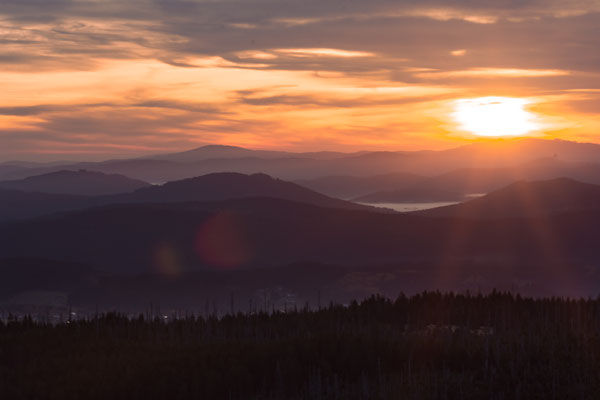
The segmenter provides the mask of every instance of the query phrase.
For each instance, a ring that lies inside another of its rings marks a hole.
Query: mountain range
[[[149,156],[144,158],[36,166],[8,163],[0,164],[0,180],[21,179],[29,176],[64,170],[85,170],[119,174],[151,183],[160,183],[203,175],[216,172],[263,173],[285,180],[310,179],[335,175],[368,176],[402,172],[428,176],[439,175],[459,169],[500,168],[515,166],[543,158],[553,158],[570,163],[600,163],[600,145],[553,140],[526,138],[522,139],[507,139],[490,142],[482,142],[442,151],[386,152],[362,152],[348,153],[326,152],[294,153],[254,150],[225,146],[207,146],[186,152]]]
[[[234,291],[242,296],[306,296],[324,290],[336,301],[379,292],[416,291],[434,288],[450,290],[515,287],[532,294],[593,294],[600,290],[596,243],[600,233],[600,169],[597,145],[531,139],[472,145],[440,152],[291,153],[249,150],[235,147],[209,146],[187,152],[99,163],[69,164],[44,164],[16,163],[0,165],[0,174],[32,175],[0,182],[0,273],[7,283],[0,287],[0,301],[25,301],[24,293],[48,290],[67,294],[72,301],[108,304],[143,304],[149,299],[184,306]],[[354,203],[348,198],[373,203],[440,200],[457,199],[460,204],[406,214]],[[248,174],[231,171],[266,170],[276,171],[275,178],[262,173]],[[209,173],[186,176],[206,169]],[[293,177],[295,182],[283,180],[284,176]]]
[[[110,204],[131,203],[161,203],[224,200],[237,198],[256,197],[268,197],[285,199],[317,205],[321,207],[391,212],[391,210],[363,205],[329,197],[293,183],[272,178],[264,174],[247,175],[236,173],[217,173],[171,182],[161,185],[150,185],[113,175],[104,175],[99,173],[62,171],[37,177],[27,178],[20,182],[20,188],[37,188],[53,185],[58,181],[64,183],[65,179],[72,182],[78,182],[79,188],[74,187],[72,191],[91,191],[94,187],[98,190],[106,191],[109,187],[113,189],[118,186],[140,187],[132,192],[111,195],[88,196],[35,192],[26,192],[22,190],[0,190],[0,220],[19,219],[39,216],[52,213]],[[55,191],[69,191],[57,183]],[[104,185],[96,185],[99,175]],[[34,184],[22,184],[32,180]]]
[[[445,259],[471,260],[475,258],[519,262],[526,260],[534,263],[585,260],[592,262],[600,261],[595,244],[600,231],[600,209],[586,200],[590,191],[597,191],[598,187],[588,188],[576,186],[579,191],[567,196],[574,206],[557,213],[528,215],[517,219],[512,214],[500,215],[494,220],[489,220],[489,209],[479,209],[479,218],[439,218],[320,207],[310,204],[271,198],[244,198],[207,202],[132,204],[109,205],[0,225],[0,257],[31,256],[94,264],[103,269],[114,271],[147,272],[158,265],[163,256],[157,255],[165,245],[172,254],[169,263],[178,265],[181,270],[215,268],[243,268],[273,266],[302,261],[310,261],[353,265],[359,263],[380,264],[424,260],[437,264]],[[568,182],[558,180],[550,183],[533,184],[525,191],[520,184],[473,201],[494,203],[495,199],[504,196],[508,210],[518,209],[519,200],[510,194],[525,193],[541,196],[561,191]],[[553,201],[555,209],[561,201]]]
[[[404,173],[398,173],[363,177],[349,176],[332,176],[313,179],[297,180],[297,183],[330,196],[348,199],[359,202],[374,203],[448,202],[467,200],[470,196],[484,194],[501,188],[517,181],[526,180],[546,180],[558,177],[566,177],[587,183],[600,184],[600,164],[562,161],[556,158],[544,158],[509,167],[497,168],[463,168],[435,176],[426,176]]]

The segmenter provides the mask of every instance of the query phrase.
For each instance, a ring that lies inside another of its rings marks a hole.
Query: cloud
[[[32,116],[54,111],[59,110],[64,108],[60,106],[48,105],[34,105],[32,106],[8,107],[0,107],[0,115],[15,116]]]
[[[557,70],[531,69],[505,68],[474,68],[469,70],[451,71],[419,72],[414,75],[420,78],[433,79],[462,78],[524,78],[547,77],[553,77],[570,75],[571,71]]]
[[[353,108],[355,109],[369,107],[394,106],[399,106],[405,104],[414,104],[422,102],[430,102],[453,98],[452,94],[443,94],[427,96],[401,97],[391,96],[369,96],[348,98],[340,97],[328,97],[313,95],[287,95],[283,94],[274,96],[251,97],[241,96],[240,101],[245,104],[256,106],[291,106],[297,109],[301,107],[316,108]]]
[[[293,48],[291,49],[275,49],[273,50],[280,53],[289,54],[294,56],[303,57],[339,57],[343,58],[364,57],[371,57],[375,55],[372,53],[361,51],[356,51],[336,49],[326,48]]]
[[[562,96],[570,90],[599,90],[600,69],[600,3],[596,0],[498,0],[383,0],[361,1],[335,0],[242,0],[220,1],[194,0],[5,0],[0,3],[0,79],[3,91],[0,107],[0,158],[17,149],[40,150],[44,145],[58,150],[62,142],[66,151],[114,148],[184,148],[197,143],[216,143],[304,146],[326,143],[351,146],[378,143],[375,137],[385,135],[385,147],[396,137],[399,148],[404,143],[447,143],[441,128],[445,102],[452,98],[498,95],[552,96],[557,106],[591,116],[596,100]],[[580,135],[587,134],[598,124],[581,122]]]
[[[369,2],[323,1],[309,0],[300,3],[283,0],[251,0],[227,2],[138,0],[133,2],[101,1],[25,1],[7,0],[0,5],[0,32],[14,45],[4,44],[1,61],[13,68],[36,66],[43,69],[57,68],[98,69],[105,59],[157,59],[175,66],[197,66],[185,60],[220,57],[231,62],[234,58],[251,60],[244,68],[281,68],[293,70],[335,70],[334,58],[354,58],[353,66],[343,65],[339,69],[360,71],[393,68],[398,59],[413,61],[413,67],[453,68],[439,54],[469,50],[475,68],[495,68],[483,54],[492,49],[519,64],[515,68],[534,68],[525,57],[535,47],[536,57],[549,64],[545,69],[566,69],[567,55],[572,66],[584,69],[597,68],[598,60],[592,55],[600,40],[588,36],[598,22],[600,7],[596,1],[559,2],[554,0],[505,1],[404,1],[376,0]],[[278,57],[271,49],[280,49],[286,57]],[[579,43],[582,48],[573,49],[572,43]]]

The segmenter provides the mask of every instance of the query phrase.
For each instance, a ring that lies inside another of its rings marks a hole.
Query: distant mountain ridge
[[[191,163],[204,160],[215,159],[245,158],[249,157],[264,158],[276,158],[287,157],[294,154],[289,152],[261,150],[252,150],[237,146],[217,145],[208,145],[180,152],[165,154],[160,154],[144,158],[186,163]]]
[[[263,150],[254,150],[236,146],[222,145],[208,145],[181,152],[162,154],[144,158],[173,161],[183,163],[192,163],[206,160],[217,159],[252,158],[274,159],[283,158],[297,158],[326,159],[332,159],[344,157],[355,154],[362,154],[362,152],[352,153],[335,152],[331,151],[311,152],[296,152]]]
[[[153,183],[162,183],[216,172],[263,173],[286,180],[311,179],[326,176],[343,175],[368,176],[402,172],[430,176],[438,175],[461,169],[484,168],[501,168],[514,166],[542,158],[556,158],[567,162],[582,163],[600,163],[600,145],[595,144],[528,138],[518,139],[506,139],[489,142],[476,143],[447,150],[431,151],[405,151],[340,153],[326,152],[295,153],[246,149],[226,146],[207,146],[185,152],[131,159],[22,168],[11,167],[3,172],[0,164],[0,179],[19,179],[28,176],[68,169],[73,170],[84,169],[119,174]]]

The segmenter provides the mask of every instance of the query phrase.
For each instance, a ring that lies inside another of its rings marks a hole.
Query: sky
[[[292,151],[337,150],[346,151],[444,149],[484,139],[468,129],[475,113],[489,125],[508,120],[501,115],[491,119],[476,110],[461,114],[461,108],[479,99],[510,99],[522,105],[528,129],[513,131],[531,136],[600,143],[600,0],[468,0],[462,1],[418,0],[191,0],[1,0],[0,5],[0,160],[105,159],[190,149],[210,143]]]

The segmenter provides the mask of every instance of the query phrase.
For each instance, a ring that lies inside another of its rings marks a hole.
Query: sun
[[[465,99],[456,100],[453,116],[461,129],[472,133],[479,136],[495,137],[508,136],[521,136],[526,135],[538,129],[539,125],[536,121],[536,116],[524,107],[531,102],[526,99],[506,97],[481,97],[483,98]]]

